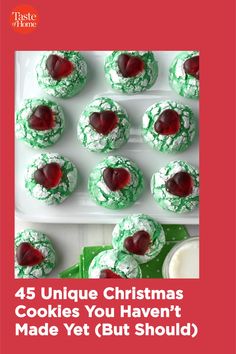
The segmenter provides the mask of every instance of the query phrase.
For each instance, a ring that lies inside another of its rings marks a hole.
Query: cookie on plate
[[[181,213],[190,211],[199,205],[199,174],[198,169],[192,166],[185,161],[177,160],[169,163],[152,176],[151,183],[151,192],[155,200],[159,206],[172,212]]]
[[[31,229],[26,229],[16,234],[15,240],[15,278],[44,278],[54,269],[56,260],[56,255],[55,251],[51,242],[45,234],[41,232]]]
[[[80,92],[85,85],[87,78],[87,65],[84,59],[81,54],[77,51],[46,51],[42,56],[36,68],[37,78],[39,86],[48,94],[52,96],[63,98],[68,98],[73,96]]]
[[[130,124],[128,116],[125,109],[123,108],[116,102],[110,98],[106,97],[101,97],[94,100],[86,106],[79,119],[77,132],[79,141],[81,142],[84,147],[91,151],[102,152],[108,152],[118,148],[129,140]]]
[[[196,125],[194,116],[192,110],[187,106],[170,100],[166,100],[154,104],[147,109],[143,117],[142,132],[145,141],[155,149],[164,152],[180,152],[184,151],[192,144],[196,131]]]
[[[185,51],[179,53],[174,60],[171,65],[169,71],[169,78],[170,86],[179,94],[184,97],[188,98],[197,99],[199,96],[199,51]]]
[[[120,209],[125,208],[133,204],[138,199],[144,188],[144,181],[142,172],[135,163],[124,157],[120,156],[109,156],[97,165],[92,171],[89,177],[88,184],[88,188],[90,196],[98,205],[112,209]]]
[[[114,51],[106,57],[105,62],[104,71],[105,69],[105,76],[108,81],[113,89],[129,94],[141,92],[146,90],[152,87],[157,79],[158,73],[158,64],[156,59],[151,51]]]
[[[54,204],[60,204],[72,194],[77,186],[78,174],[76,166],[69,160],[63,156],[55,153],[44,153],[35,157],[28,167],[26,172],[25,181],[25,187],[32,197],[49,205]]]
[[[165,234],[163,229],[161,225],[148,215],[140,214],[136,214],[124,217],[115,227],[112,234],[112,244],[114,248],[129,254],[133,256],[139,263],[145,263],[151,260],[157,256],[160,252],[162,248],[165,243]]]
[[[131,256],[123,252],[117,251],[119,250],[106,250],[101,252],[96,256],[93,259],[89,267],[89,278],[97,279],[98,278],[141,278],[141,270],[136,260]]]
[[[59,105],[52,101],[45,99],[27,99],[24,103],[23,107],[17,111],[16,116],[16,137],[20,140],[24,142],[32,147],[37,149],[41,149],[46,148],[56,143],[60,137],[64,130],[64,114],[62,109]]]

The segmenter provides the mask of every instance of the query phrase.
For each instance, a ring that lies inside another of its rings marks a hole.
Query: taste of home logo
[[[39,17],[38,13],[36,9],[29,5],[22,5],[15,7],[12,11],[10,15],[10,23],[12,27],[16,32],[23,33],[29,33],[33,31],[37,28],[39,21]]]

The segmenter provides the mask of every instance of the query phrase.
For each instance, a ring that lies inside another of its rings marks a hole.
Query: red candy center
[[[177,133],[179,131],[180,127],[180,119],[179,115],[175,110],[171,109],[167,109],[162,112],[155,123],[154,128],[156,132],[162,135],[173,135]]]
[[[71,62],[68,60],[57,55],[53,54],[51,56],[50,54],[46,61],[46,67],[51,77],[55,80],[60,80],[70,75],[73,70],[73,66]]]
[[[47,164],[43,167],[39,169],[34,173],[34,177],[35,181],[47,189],[50,189],[55,187],[58,186],[61,180],[62,176],[62,171],[60,165],[56,163],[51,163]]]
[[[199,80],[199,56],[195,56],[195,57],[190,58],[185,61],[183,66],[184,68],[185,73],[190,75],[194,77]]]
[[[190,174],[186,172],[178,172],[166,182],[166,190],[170,193],[177,196],[182,197],[186,197],[192,193],[193,189],[193,184],[194,186],[193,180]]]
[[[131,179],[130,173],[124,168],[113,168],[107,167],[109,168],[105,168],[103,172],[103,178],[105,183],[111,191],[117,191],[122,189],[130,183]]]
[[[144,255],[148,250],[151,243],[151,239],[149,234],[145,231],[142,231],[144,230],[136,232],[133,236],[127,237],[124,241],[124,247],[131,253],[133,253],[139,255]]]
[[[144,62],[140,58],[135,56],[131,56],[127,54],[120,54],[118,58],[118,65],[120,72],[121,73],[123,77],[134,77],[141,73],[144,69]]]
[[[112,111],[105,111],[101,112],[95,112],[90,115],[89,120],[91,126],[99,133],[104,135],[108,135],[113,129],[115,129],[118,123],[118,118],[114,112]]]
[[[100,278],[123,278],[117,274],[109,269],[105,269],[103,270],[102,270],[100,274]]]
[[[54,115],[52,110],[48,106],[40,105],[34,110],[28,121],[29,127],[35,130],[42,131],[48,130],[52,129],[55,125]]]
[[[43,261],[44,258],[42,254],[39,250],[35,248],[30,244],[26,242],[24,242],[20,244],[16,251],[16,258],[19,265],[24,266],[33,266],[39,264]]]

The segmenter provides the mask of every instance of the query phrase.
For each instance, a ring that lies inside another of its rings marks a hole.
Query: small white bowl
[[[174,279],[181,278],[199,278],[199,237],[197,236],[195,237],[191,237],[183,241],[176,244],[170,251],[167,255],[164,261],[162,269],[162,273],[164,278],[170,278]]]

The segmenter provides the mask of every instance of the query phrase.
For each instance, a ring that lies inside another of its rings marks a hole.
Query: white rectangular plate
[[[178,159],[185,160],[198,168],[198,137],[192,145],[186,152],[175,154],[166,154],[155,151],[143,142],[140,133],[142,116],[147,108],[154,103],[163,99],[172,99],[190,106],[198,119],[198,101],[185,99],[175,94],[168,86],[168,68],[176,53],[172,52],[156,52],[160,70],[158,79],[152,90],[145,93],[129,96],[111,92],[109,85],[105,81],[103,70],[103,63],[106,52],[82,52],[88,63],[89,77],[87,85],[80,94],[69,100],[50,98],[63,106],[66,117],[66,128],[63,135],[56,145],[46,150],[50,152],[57,152],[64,155],[73,161],[78,167],[81,178],[78,188],[73,195],[60,205],[54,206],[46,206],[30,197],[24,189],[24,177],[26,166],[39,151],[32,149],[21,142],[16,141],[15,148],[15,196],[16,216],[24,221],[54,223],[85,223],[114,224],[123,216],[135,213],[145,213],[157,219],[162,223],[179,224],[199,224],[198,209],[190,213],[178,214],[162,210],[154,201],[150,193],[149,183],[152,174],[170,161]],[[134,205],[129,208],[117,211],[105,209],[96,205],[91,201],[87,192],[87,179],[92,168],[106,156],[102,154],[89,152],[79,145],[76,134],[76,129],[78,118],[83,109],[95,96],[109,96],[126,108],[130,118],[132,127],[129,142],[120,149],[109,154],[124,155],[135,161],[142,170],[146,181],[146,189],[142,196]],[[49,97],[38,87],[34,68],[41,52],[16,52],[16,90],[15,95],[16,109],[21,105],[24,99],[35,97]]]

